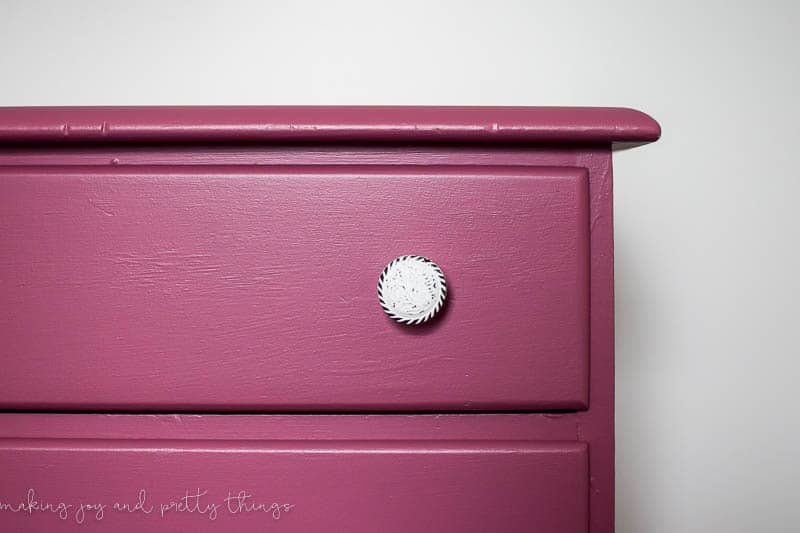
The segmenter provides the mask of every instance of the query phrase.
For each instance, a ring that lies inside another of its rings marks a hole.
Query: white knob
[[[380,274],[378,284],[378,300],[388,316],[400,323],[410,325],[422,324],[436,315],[442,308],[446,298],[447,289],[444,275],[440,267],[428,258],[415,255],[403,255],[390,262]]]

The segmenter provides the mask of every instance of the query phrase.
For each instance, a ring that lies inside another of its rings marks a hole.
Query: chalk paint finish
[[[0,169],[0,222],[6,230],[0,239],[5,306],[0,312],[7,366],[0,376],[0,407],[44,409],[369,411],[374,410],[585,409],[588,395],[588,182],[585,169],[493,167],[327,167],[225,168],[73,167]],[[388,261],[409,250],[435,258],[451,279],[449,304],[438,319],[412,331],[388,319],[376,301],[376,279]]]
[[[611,533],[613,529],[613,302],[612,149],[657,140],[661,130],[651,118],[634,110],[607,108],[522,108],[241,107],[235,108],[0,108],[0,365],[0,529],[27,531],[230,531],[522,531]],[[408,253],[432,258],[447,276],[447,304],[438,316],[419,326],[398,325],[383,313],[376,296],[376,278],[391,259]]]

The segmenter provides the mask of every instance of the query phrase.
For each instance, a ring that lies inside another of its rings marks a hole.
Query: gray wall
[[[345,2],[1,2],[0,6],[0,105],[159,104],[384,104],[617,105],[641,108],[661,121],[664,137],[655,145],[616,154],[618,474],[618,532],[797,532],[800,515],[798,442],[800,427],[794,382],[800,374],[797,303],[800,296],[797,202],[800,197],[800,176],[791,159],[800,144],[800,40],[793,34],[800,17],[800,2],[607,1],[603,2]]]

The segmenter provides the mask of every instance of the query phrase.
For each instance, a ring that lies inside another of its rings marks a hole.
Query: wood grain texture
[[[0,143],[56,142],[61,143],[88,142],[227,142],[258,141],[392,142],[573,143],[650,142],[660,137],[660,127],[652,118],[636,110],[620,108],[536,107],[424,107],[352,106],[332,107],[250,106],[246,107],[54,107],[0,108]]]
[[[5,307],[0,312],[4,372],[0,376],[0,404],[6,408],[67,409],[308,411],[585,409],[588,395],[589,224],[586,170],[574,168],[452,167],[234,167],[196,168],[3,167],[0,171],[0,276]],[[401,326],[387,319],[376,300],[377,275],[392,258],[409,253],[429,256],[445,270],[450,290],[447,307],[435,321],[420,327]]]
[[[405,441],[353,440],[345,438],[329,441],[165,440],[117,439],[0,439],[0,470],[5,474],[0,489],[0,526],[7,531],[194,531],[203,532],[222,531],[259,532],[279,529],[288,533],[316,531],[455,533],[485,532],[500,529],[508,533],[527,533],[534,527],[542,533],[579,533],[587,531],[587,445],[575,442],[487,441]],[[39,503],[72,505],[62,513],[9,511],[28,500],[31,490]],[[263,503],[267,511],[246,512],[233,497],[243,492],[251,496],[243,502],[250,505]],[[140,500],[151,513],[114,510],[115,502],[133,505]],[[169,506],[187,495],[184,508]]]
[[[586,168],[589,174],[591,251],[590,371],[589,408],[585,411],[544,415],[529,414],[374,416],[324,416],[325,424],[313,416],[243,416],[75,415],[1,415],[0,429],[7,427],[10,434],[45,436],[56,428],[102,427],[111,438],[115,426],[124,431],[133,431],[132,419],[136,419],[136,431],[142,431],[141,422],[147,421],[148,434],[154,437],[192,434],[202,439],[209,431],[217,435],[220,431],[235,438],[242,432],[255,435],[294,435],[300,438],[310,434],[321,437],[335,433],[340,425],[357,428],[366,439],[380,433],[384,423],[411,440],[426,435],[452,435],[456,438],[512,438],[577,440],[588,444],[590,470],[589,519],[591,533],[612,533],[614,529],[614,349],[613,322],[613,249],[611,149],[607,146],[509,146],[353,145],[219,145],[121,145],[115,146],[75,145],[68,149],[54,145],[3,148],[0,152],[0,165],[66,164],[77,165],[223,165],[239,164],[250,165],[308,164],[321,165],[490,165],[570,167]]]
[[[197,109],[177,108],[124,109],[0,109],[0,165],[93,165],[102,173],[111,167],[134,170],[155,165],[206,167],[212,174],[218,166],[267,165],[407,165],[560,167],[581,168],[588,172],[589,290],[589,311],[588,409],[571,412],[502,414],[326,415],[231,415],[0,414],[0,437],[21,445],[23,439],[119,440],[128,438],[188,441],[219,441],[217,446],[228,447],[232,441],[255,440],[263,449],[266,441],[314,440],[419,441],[443,441],[438,447],[466,441],[566,441],[588,445],[588,522],[591,533],[613,533],[614,527],[614,393],[612,144],[654,141],[661,132],[652,118],[631,110],[565,110],[542,108],[485,108],[462,113],[460,108],[420,109],[418,114],[407,108],[334,108],[294,108],[275,115],[274,108]],[[104,470],[104,461],[86,467],[89,476]],[[483,530],[499,530],[499,520]]]
[[[545,440],[582,441],[592,436],[592,427],[585,424],[591,410],[586,412],[568,413],[508,413],[400,414],[231,414],[134,414],[66,413],[0,413],[0,438],[110,439],[115,440],[134,437],[139,439],[196,440],[339,440],[343,438],[354,440],[489,440]]]

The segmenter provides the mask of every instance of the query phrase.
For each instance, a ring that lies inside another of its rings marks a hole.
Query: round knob
[[[390,262],[380,274],[378,282],[378,299],[383,309],[389,317],[402,324],[417,325],[428,321],[441,310],[445,301],[447,291],[445,277],[440,267],[428,258],[415,255],[403,255]]]

